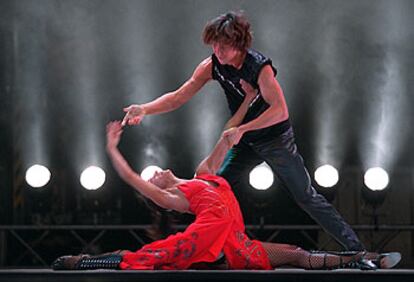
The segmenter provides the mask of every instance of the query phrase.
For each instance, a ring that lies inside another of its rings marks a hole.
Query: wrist
[[[115,149],[116,151],[117,146],[113,144],[107,144],[106,147],[107,152],[110,153],[112,153]]]
[[[253,99],[251,99],[245,98],[242,103],[242,105],[248,106],[251,102]]]
[[[142,116],[145,116],[147,113],[148,109],[146,105],[140,105]]]
[[[241,132],[243,134],[248,131],[248,130],[245,124],[241,125],[238,127],[239,132]]]

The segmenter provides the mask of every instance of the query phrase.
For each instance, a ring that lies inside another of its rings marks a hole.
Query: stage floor
[[[112,282],[121,281],[125,282],[152,281],[255,281],[296,281],[332,281],[339,282],[343,281],[362,282],[372,281],[379,282],[387,281],[392,282],[397,282],[414,281],[414,270],[408,269],[380,270],[370,271],[352,270],[348,269],[324,271],[314,270],[290,269],[279,269],[272,271],[253,271],[249,270],[239,271],[229,271],[219,270],[215,271],[197,270],[169,271],[129,271],[107,270],[71,271],[55,271],[48,269],[0,269],[0,281],[10,282],[23,281],[38,282],[42,281],[77,282],[85,281],[92,282]]]

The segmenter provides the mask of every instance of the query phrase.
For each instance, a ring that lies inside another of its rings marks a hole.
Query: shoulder
[[[259,75],[258,77],[259,81],[265,79],[274,79],[275,74],[274,71],[273,67],[270,65],[264,65],[260,70]]]
[[[272,76],[276,76],[277,72],[276,68],[273,65],[272,60],[268,57],[257,51],[253,49],[248,49],[246,56],[246,64],[249,69],[255,74],[255,78],[258,79],[260,73],[261,74],[262,73],[264,69],[269,69]]]
[[[246,57],[246,61],[257,64],[262,64],[270,60],[271,62],[270,58],[267,57],[258,51],[257,51],[253,49],[248,49],[247,52]]]
[[[181,213],[185,213],[189,212],[189,208],[190,204],[187,198],[185,193],[183,191],[176,187],[175,187],[170,188],[164,191],[168,194],[168,205],[167,203],[168,208],[176,211]]]
[[[209,57],[200,62],[193,74],[194,78],[210,79],[211,78],[212,68],[212,59],[213,58]]]
[[[212,56],[210,56],[206,58],[200,62],[199,66],[202,67],[207,68],[211,68],[212,64]]]

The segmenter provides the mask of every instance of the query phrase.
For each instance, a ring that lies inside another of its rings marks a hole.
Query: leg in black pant
[[[249,144],[241,142],[230,150],[218,174],[225,178],[231,185],[236,194],[243,174],[247,174],[253,167],[265,160],[287,189],[289,193],[301,208],[305,211],[328,233],[333,237],[347,250],[364,250],[364,247],[353,230],[344,220],[331,204],[311,186],[310,177],[304,165],[303,160],[297,150],[294,140],[294,134],[292,129],[289,129],[279,137],[269,141]]]
[[[293,131],[294,130],[290,129],[280,136],[271,141],[253,145],[254,150],[267,162],[274,172],[282,182],[299,206],[305,211],[328,233],[333,237],[347,250],[353,250],[357,251],[364,250],[364,247],[351,227],[346,223],[342,217],[330,203],[312,187],[309,175],[304,165],[303,160],[296,148]]]

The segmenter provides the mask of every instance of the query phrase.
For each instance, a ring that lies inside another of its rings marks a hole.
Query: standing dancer
[[[252,39],[250,24],[242,13],[228,12],[208,22],[203,31],[203,37],[204,43],[212,46],[213,54],[200,63],[189,80],[176,90],[166,94],[149,103],[138,105],[132,105],[124,109],[126,113],[122,124],[136,125],[147,115],[163,113],[173,111],[187,102],[210,80],[217,80],[223,89],[232,115],[238,111],[246,93],[246,88],[251,88],[255,93],[255,98],[248,106],[248,111],[239,125],[230,121],[225,125],[227,130],[224,136],[233,147],[228,153],[225,161],[217,174],[225,178],[234,189],[239,189],[241,176],[263,161],[267,162],[297,204],[305,211],[328,233],[347,250],[360,251],[365,249],[356,234],[331,204],[311,186],[310,178],[302,158],[297,149],[283,92],[276,78],[276,70],[272,65],[272,61],[260,53],[250,48]]]

